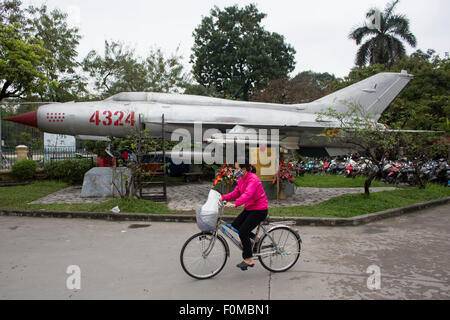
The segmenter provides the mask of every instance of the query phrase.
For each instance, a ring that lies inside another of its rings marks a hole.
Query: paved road
[[[179,261],[179,253],[182,245],[189,236],[197,231],[196,225],[191,223],[151,223],[150,227],[134,229],[129,227],[132,222],[117,222],[44,218],[0,217],[0,299],[242,299],[450,299],[450,204],[417,213],[356,227],[298,227],[303,241],[303,255],[293,270],[280,274],[271,274],[258,264],[252,269],[244,272],[234,267],[240,260],[240,252],[231,245],[231,257],[222,272],[213,279],[201,281],[191,279],[182,270]],[[81,290],[68,290],[66,286],[68,265],[78,265],[81,269]],[[367,286],[367,267],[377,265],[381,272],[381,289],[371,291]]]

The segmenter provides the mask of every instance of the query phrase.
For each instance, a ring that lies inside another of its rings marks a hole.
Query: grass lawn
[[[43,209],[49,211],[64,211],[87,212],[109,212],[113,207],[118,206],[122,213],[141,213],[164,214],[178,213],[178,211],[170,210],[165,203],[162,203],[145,200],[135,199],[123,199],[117,198],[105,201],[101,203],[73,204],[35,204],[27,205],[26,210],[38,210]]]
[[[112,199],[101,203],[83,204],[27,204],[31,201],[36,200],[61,189],[67,187],[67,183],[51,181],[38,181],[31,184],[24,186],[6,187],[0,188],[0,208],[5,209],[28,210],[38,210],[43,209],[49,211],[72,211],[95,212],[109,212],[114,206],[119,206],[121,212],[136,213],[155,213],[164,214],[175,213],[178,211],[170,210],[165,203],[160,203],[146,200],[126,199]]]
[[[352,217],[368,213],[377,212],[393,208],[401,207],[417,203],[424,202],[450,196],[450,188],[447,188],[432,184],[428,184],[424,190],[417,187],[409,187],[401,188],[397,190],[372,193],[368,197],[364,193],[358,194],[349,194],[336,197],[315,205],[307,206],[284,207],[269,208],[269,214],[276,216],[296,216],[319,217]]]
[[[365,177],[346,178],[342,175],[322,175],[306,174],[303,176],[299,176],[295,178],[295,184],[300,187],[330,188],[344,188],[359,187],[363,188],[364,186]],[[371,187],[391,187],[393,186],[376,180],[372,180]]]
[[[419,189],[415,187],[407,187],[396,190],[372,193],[369,197],[363,194],[347,194],[326,201],[316,205],[306,206],[284,207],[269,208],[270,215],[279,216],[337,217],[353,217],[358,215],[390,209],[450,196],[450,188],[441,187],[437,185],[428,184],[426,189]],[[64,211],[108,212],[117,205],[123,213],[146,213],[165,214],[178,213],[178,211],[170,210],[165,203],[159,203],[145,200],[113,199],[101,203],[91,204],[37,204],[29,205],[28,202],[38,199],[66,187],[67,183],[51,181],[39,181],[24,186],[6,187],[0,188],[0,209],[33,210]],[[243,208],[226,209],[225,214],[238,215]],[[344,177],[337,177],[343,179]]]
[[[22,186],[6,187],[0,187],[0,208],[5,209],[29,209],[30,206],[26,204],[31,201],[36,200],[61,189],[67,187],[67,184],[63,182],[49,181],[36,181],[34,183]]]

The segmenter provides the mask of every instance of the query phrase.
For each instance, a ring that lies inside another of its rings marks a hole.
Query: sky
[[[47,4],[49,8],[58,8],[68,13],[70,23],[78,27],[82,36],[78,49],[80,59],[86,56],[89,51],[94,50],[102,54],[105,40],[121,41],[135,48],[137,54],[143,56],[151,49],[161,48],[164,53],[168,55],[177,52],[183,56],[183,64],[190,70],[189,59],[193,42],[192,32],[201,22],[202,17],[207,16],[215,5],[221,8],[237,4],[241,7],[254,2],[260,11],[268,15],[262,22],[267,31],[279,33],[285,37],[285,41],[295,48],[296,69],[290,74],[293,76],[302,71],[328,72],[340,77],[346,76],[354,65],[355,56],[358,48],[354,41],[348,39],[348,35],[353,27],[362,25],[365,21],[365,14],[372,6],[383,10],[390,0],[276,0],[233,1],[223,0],[170,0],[166,1],[154,0],[22,0],[24,6]],[[418,44],[416,50],[405,44],[408,55],[418,49],[425,51],[430,48],[442,56],[450,50],[450,0],[401,0],[394,12],[406,15],[410,22],[410,30],[416,36]]]

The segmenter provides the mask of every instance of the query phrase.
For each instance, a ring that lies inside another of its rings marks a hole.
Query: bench
[[[188,172],[183,174],[185,182],[194,181],[196,180],[200,182],[201,180],[202,172]]]

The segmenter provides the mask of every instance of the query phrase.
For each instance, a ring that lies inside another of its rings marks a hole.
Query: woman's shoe
[[[248,267],[254,267],[254,263],[252,264],[248,264],[244,261],[243,261],[237,265],[237,267],[244,271],[247,270]]]

